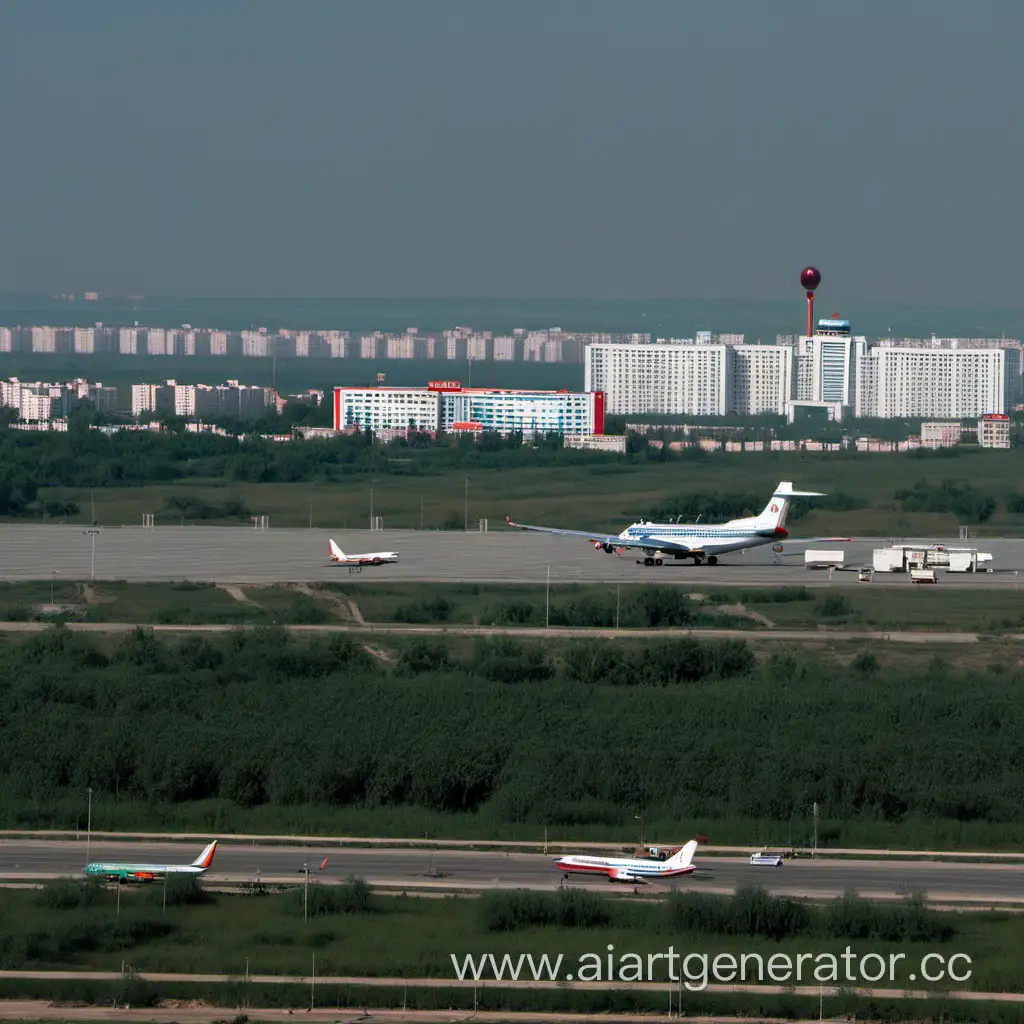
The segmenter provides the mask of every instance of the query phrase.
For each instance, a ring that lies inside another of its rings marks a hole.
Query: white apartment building
[[[271,355],[271,337],[262,331],[241,331],[242,356],[265,357]]]
[[[793,382],[794,352],[790,346],[731,344],[728,349],[728,357],[731,362],[731,378],[730,411],[743,415],[782,414],[792,394]]]
[[[729,352],[732,347],[717,345],[696,345],[672,341],[662,344],[594,344],[587,346],[585,356],[585,390],[589,392],[603,391],[606,396],[606,411],[610,414],[686,413],[696,415],[715,416],[727,414],[731,397]]]
[[[506,434],[521,432],[526,439],[549,434],[603,434],[604,425],[604,396],[599,393],[559,391],[540,391],[460,388],[456,390],[443,390],[441,397],[441,428],[446,431],[469,428]]]
[[[92,354],[96,351],[95,338],[95,330],[92,328],[75,328],[73,331],[73,339],[72,344],[74,353],[79,354]]]
[[[496,361],[514,361],[516,348],[516,339],[511,336],[500,336],[493,339],[493,359]]]
[[[373,334],[364,336],[360,338],[360,344],[359,353],[361,359],[376,359],[378,356],[378,343],[383,339],[383,335],[379,331]]]
[[[55,353],[57,349],[57,332],[56,328],[44,326],[31,327],[30,333],[31,343],[31,352],[36,353]]]
[[[228,349],[228,343],[227,332],[216,330],[208,332],[209,351],[211,356],[223,356],[227,355]]]
[[[7,327],[0,327],[0,352],[5,352],[9,353],[13,351],[13,332],[11,328]]]
[[[244,419],[257,417],[274,402],[274,392],[269,388],[242,385],[237,381],[229,381],[223,385],[196,385],[180,384],[171,379],[161,384],[132,385],[132,415],[148,412],[171,412],[175,415],[187,418],[230,416]]]
[[[1019,351],[1011,349],[931,349],[876,346],[859,353],[860,371],[854,413],[860,417],[895,418],[977,419],[987,414],[1005,414],[1016,392],[1016,383],[1019,379]]]
[[[137,327],[125,327],[118,330],[118,352],[123,355],[136,355],[139,350],[139,340],[141,335],[145,334],[145,330]]]
[[[855,400],[858,363],[857,356],[866,346],[866,339],[846,336],[816,334],[811,337],[798,338],[796,352],[797,368],[796,391],[795,397],[797,401],[838,403],[844,406],[852,406]]]
[[[150,355],[163,355],[167,354],[167,333],[166,329],[152,328],[147,331],[146,353]]]
[[[339,387],[334,389],[334,430],[342,430],[356,426],[365,431],[381,432],[386,430],[411,429],[418,431],[437,432],[440,421],[440,391],[424,388],[379,388]]]

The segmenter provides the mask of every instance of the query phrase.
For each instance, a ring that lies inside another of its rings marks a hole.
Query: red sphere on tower
[[[801,271],[800,278],[801,284],[805,290],[807,305],[806,336],[810,337],[814,330],[814,318],[813,314],[814,302],[814,292],[821,282],[821,275],[819,270],[812,266],[807,266]]]
[[[812,266],[807,266],[801,272],[800,277],[801,285],[808,291],[812,292],[821,284],[821,275],[818,269]]]

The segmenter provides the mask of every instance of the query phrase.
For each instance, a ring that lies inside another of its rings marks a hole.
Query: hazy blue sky
[[[1020,305],[1024,99],[1019,53],[1024,27],[1022,0],[665,0],[351,0],[5,0],[0,7],[0,289],[213,295],[790,297],[801,265],[816,262],[833,292],[855,301]]]

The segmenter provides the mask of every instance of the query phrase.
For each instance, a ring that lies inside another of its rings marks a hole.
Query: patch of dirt
[[[85,603],[91,605],[112,603],[117,599],[113,596],[99,593],[91,584],[84,584],[82,588],[82,593]]]
[[[364,650],[375,658],[388,665],[394,665],[397,661],[396,655],[370,645],[364,645]]]
[[[342,621],[348,621],[360,625],[365,625],[365,621],[358,607],[355,602],[342,595],[326,590],[316,591],[304,583],[294,584],[296,590],[316,600],[325,600],[334,607]]]
[[[221,583],[216,585],[237,601],[248,604],[256,604],[256,602],[252,601],[239,586],[231,584],[225,584]]]
[[[718,612],[730,614],[751,619],[771,628],[775,628],[775,623],[764,615],[762,613],[751,610],[741,603],[730,605],[722,605],[715,608]]]

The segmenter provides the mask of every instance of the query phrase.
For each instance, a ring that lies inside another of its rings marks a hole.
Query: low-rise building
[[[987,448],[1009,449],[1011,445],[1010,436],[1010,419],[1008,415],[1000,414],[990,414],[980,417],[977,428],[978,443],[980,447]]]
[[[478,433],[490,431],[506,435],[520,431],[526,438],[555,432],[564,435],[601,435],[604,427],[604,395],[600,392],[534,391],[461,387],[460,381],[432,381],[424,388],[390,387],[337,387],[334,393],[334,430],[356,427],[379,434],[385,431],[465,432]]]

